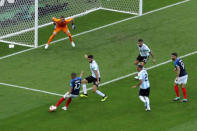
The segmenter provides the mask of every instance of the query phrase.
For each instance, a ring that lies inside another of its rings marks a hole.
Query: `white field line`
[[[169,5],[164,7],[153,10],[145,13],[140,16],[135,16],[131,17],[115,22],[99,27],[86,31],[73,35],[73,37],[75,37],[86,34],[92,32],[108,27],[124,22],[130,20],[143,16],[154,13],[155,12],[157,12],[171,7],[185,3],[191,1],[189,0],[183,0],[185,1],[178,2],[174,4]],[[36,49],[37,48],[29,48],[31,49],[27,49],[22,51],[16,52],[12,54],[0,57],[0,60],[13,56],[26,52],[28,52],[28,51]],[[57,40],[50,43],[53,44],[67,39],[69,38],[64,38]],[[42,47],[46,44],[41,44],[43,45],[38,46],[38,48]]]
[[[40,92],[46,94],[54,95],[59,96],[63,96],[60,94],[54,93],[42,90],[30,88],[21,86],[15,85],[4,83],[0,83],[0,85],[8,86],[11,87],[23,89],[32,91],[36,92]]]
[[[42,90],[35,89],[21,86],[15,85],[4,83],[0,83],[0,85],[8,86],[11,87],[23,89],[32,91],[37,92],[38,92],[46,94],[54,95],[58,96],[62,96],[64,95],[55,93]],[[138,72],[134,72],[132,73],[131,73],[127,75],[119,77],[103,83],[101,84],[100,85],[100,86],[104,86],[111,83],[124,79],[136,74]],[[155,68],[169,63],[173,61],[170,60],[168,60],[166,61],[153,66],[146,68],[146,70],[150,70]],[[180,58],[184,58],[189,56],[197,54],[197,51],[193,51],[195,52],[192,52],[182,56],[180,56]],[[86,90],[91,90],[92,88],[93,87],[89,88]],[[81,90],[80,92],[82,92]]]

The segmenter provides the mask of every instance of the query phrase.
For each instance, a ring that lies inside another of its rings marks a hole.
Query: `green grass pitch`
[[[53,130],[76,131],[164,131],[196,131],[197,127],[197,98],[196,94],[197,62],[197,54],[183,58],[189,77],[187,91],[189,102],[187,103],[171,102],[175,95],[173,85],[175,75],[173,71],[173,64],[169,63],[150,70],[148,70],[151,87],[151,96],[150,96],[152,112],[145,112],[143,105],[138,98],[138,89],[133,89],[130,87],[138,82],[132,76],[101,87],[100,90],[107,94],[109,98],[106,102],[102,103],[99,96],[93,94],[89,90],[89,97],[85,99],[78,98],[74,99],[66,112],[59,109],[53,113],[49,113],[48,109],[51,104],[55,104],[61,98],[58,96],[0,85],[0,131],[49,131]],[[69,89],[70,73],[74,71],[78,73],[85,70],[85,76],[90,74],[88,62],[84,58],[84,54],[94,54],[96,61],[99,63],[103,82],[109,81],[113,79],[136,71],[135,67],[133,63],[139,53],[135,42],[139,38],[143,38],[152,50],[156,57],[157,64],[166,61],[170,59],[170,53],[175,51],[181,56],[193,52],[197,50],[197,20],[196,9],[197,1],[192,0],[189,2],[185,3],[140,17],[89,33],[75,37],[76,49],[71,47],[68,40],[61,41],[54,44],[47,50],[40,48],[0,60],[0,83],[5,83],[62,94],[63,94]],[[71,32],[73,35],[120,20],[131,17],[131,15],[106,11],[98,11],[76,19],[77,30]],[[146,12],[172,4],[181,0],[144,0],[144,12]],[[28,48],[17,46],[13,49],[8,49],[7,44],[0,44],[0,57],[5,56]],[[39,44],[45,44],[52,31],[53,27],[51,26],[39,30]],[[65,34],[59,34],[55,40],[63,38]],[[146,67],[150,67],[154,65],[150,59]]]

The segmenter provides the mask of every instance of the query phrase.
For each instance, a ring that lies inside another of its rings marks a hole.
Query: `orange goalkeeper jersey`
[[[67,27],[67,24],[71,22],[73,19],[72,18],[66,19],[65,19],[63,23],[61,20],[62,19],[58,19],[54,17],[53,16],[53,21],[56,23],[57,27]]]

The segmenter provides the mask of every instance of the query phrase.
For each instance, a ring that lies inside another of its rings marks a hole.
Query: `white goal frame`
[[[13,33],[2,36],[0,36],[0,42],[9,44],[13,44],[23,46],[32,47],[37,48],[38,46],[38,29],[53,24],[53,22],[51,22],[41,25],[38,24],[38,19],[39,21],[38,14],[38,8],[39,0],[35,0],[35,14],[34,23],[34,27],[28,29],[22,30],[18,32]],[[95,11],[100,10],[105,10],[117,12],[130,14],[137,15],[141,16],[143,13],[143,0],[139,0],[139,8],[138,13],[131,12],[127,11],[116,10],[114,9],[106,8],[102,7],[102,4],[100,4],[100,7],[94,8],[91,9],[86,11],[79,14],[77,14],[69,17],[73,17],[74,18],[82,16]],[[23,44],[21,43],[15,42],[4,40],[3,39],[22,34],[26,32],[28,32],[29,31],[34,31],[34,45]],[[69,18],[68,16],[67,18]]]

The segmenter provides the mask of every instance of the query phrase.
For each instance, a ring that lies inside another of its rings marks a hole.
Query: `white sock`
[[[101,92],[102,91],[97,90],[96,89],[96,93],[101,96],[104,97],[106,95]]]
[[[139,96],[139,98],[144,104],[146,102],[144,97],[143,96]]]
[[[145,100],[147,104],[147,109],[150,109],[150,102],[149,98],[145,96]]]
[[[87,91],[86,84],[84,84],[82,85],[84,94],[87,94]]]

